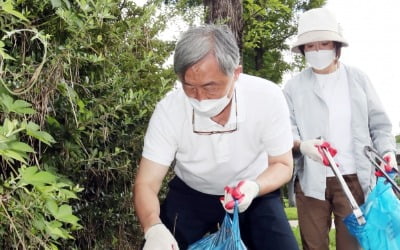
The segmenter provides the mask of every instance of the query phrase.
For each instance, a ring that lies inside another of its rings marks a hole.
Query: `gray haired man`
[[[279,188],[291,179],[293,168],[291,150],[293,143],[288,110],[283,94],[278,86],[264,79],[248,75],[242,73],[239,50],[232,32],[225,26],[208,25],[189,29],[177,43],[174,60],[174,69],[183,87],[172,92],[159,102],[150,121],[145,138],[142,158],[134,185],[134,200],[136,211],[144,231],[146,241],[143,249],[185,249],[208,233],[217,231],[217,225],[222,223],[226,211],[232,212],[232,196],[229,190],[235,189],[242,197],[239,202],[241,238],[249,249],[276,249],[288,250],[299,249],[287,220],[280,199]],[[157,195],[170,165],[175,160],[175,177],[169,182],[169,191],[161,207]]]

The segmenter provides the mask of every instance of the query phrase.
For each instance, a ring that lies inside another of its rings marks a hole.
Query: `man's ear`
[[[239,76],[242,72],[243,67],[241,66],[243,65],[238,65],[234,71],[234,80],[236,81],[239,77]]]

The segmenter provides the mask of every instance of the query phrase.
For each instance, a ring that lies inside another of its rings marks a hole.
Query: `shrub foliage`
[[[8,0],[0,3],[1,38],[0,43],[2,98],[1,133],[0,152],[2,158],[0,184],[0,247],[47,248],[66,247],[88,249],[104,248],[136,249],[141,236],[131,203],[131,186],[141,149],[144,132],[155,103],[172,87],[175,78],[169,67],[163,67],[173,48],[173,44],[158,40],[157,35],[164,29],[169,12],[157,13],[158,2],[152,2],[144,7],[138,7],[131,1],[109,0],[20,0],[16,1]]]
[[[176,78],[171,68],[165,64],[172,52],[175,43],[160,40],[158,35],[165,30],[169,19],[185,10],[184,16],[189,19],[199,13],[191,7],[199,5],[201,1],[173,1],[151,0],[144,6],[138,6],[131,0],[0,0],[0,219],[0,249],[138,249],[142,239],[142,233],[133,212],[131,186],[141,153],[144,133],[156,102],[172,88]],[[244,4],[246,27],[244,37],[244,64],[249,72],[280,82],[283,73],[290,68],[283,60],[282,52],[288,48],[281,45],[286,37],[294,33],[293,23],[287,24],[296,10],[305,9],[325,2],[321,0],[299,1],[275,1],[272,6],[270,2],[245,0]],[[253,66],[254,57],[259,58],[259,67]],[[278,32],[279,36],[267,34],[273,30]],[[267,47],[263,40],[275,48]],[[162,198],[167,185],[163,185]]]

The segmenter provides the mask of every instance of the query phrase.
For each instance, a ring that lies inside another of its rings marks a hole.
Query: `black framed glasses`
[[[220,130],[206,131],[202,131],[196,130],[195,125],[195,112],[193,108],[192,115],[192,123],[193,133],[195,133],[201,135],[208,135],[219,134],[232,133],[236,131],[237,131],[238,123],[237,112],[237,106],[236,91],[234,91],[235,105],[235,126],[233,129],[225,130]]]

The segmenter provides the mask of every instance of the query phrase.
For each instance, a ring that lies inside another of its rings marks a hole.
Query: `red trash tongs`
[[[330,166],[339,182],[340,182],[342,188],[345,194],[349,201],[353,211],[353,213],[359,225],[364,225],[366,222],[364,215],[353,196],[343,177],[340,172],[333,158],[337,151],[333,148],[331,147],[329,143],[325,142],[320,146],[317,146],[317,147],[323,158],[323,164],[326,166]]]
[[[375,167],[377,171],[385,177],[388,182],[390,182],[394,189],[399,193],[400,193],[400,189],[399,187],[393,179],[389,176],[388,172],[392,171],[399,175],[399,171],[395,168],[386,167],[389,165],[386,160],[386,159],[382,158],[375,149],[370,146],[365,146],[364,149],[364,153],[369,160]],[[383,169],[381,166],[382,164],[384,167]]]

